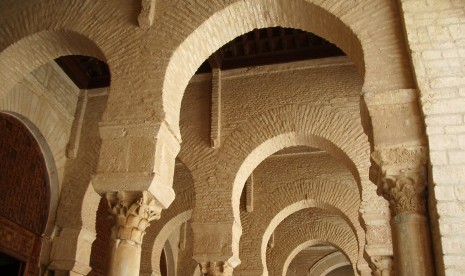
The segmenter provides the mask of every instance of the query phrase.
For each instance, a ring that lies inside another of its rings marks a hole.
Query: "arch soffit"
[[[7,93],[28,74],[34,70],[61,56],[72,55],[82,55],[94,57],[106,62],[105,57],[95,43],[88,38],[80,34],[73,31],[59,30],[61,31],[42,31],[26,37],[15,43],[0,53],[0,82],[4,84],[0,89],[0,99],[4,98]],[[23,60],[27,61],[19,63]]]
[[[318,221],[304,228],[300,227],[295,229],[299,233],[288,233],[288,236],[293,237],[298,236],[298,239],[289,239],[286,244],[289,248],[274,247],[272,252],[268,252],[267,257],[276,258],[283,258],[282,271],[286,271],[293,258],[302,250],[309,246],[312,246],[318,244],[323,244],[330,245],[334,247],[344,254],[351,263],[352,266],[355,270],[355,266],[358,256],[358,250],[356,241],[351,239],[355,237],[339,225],[336,225],[329,222],[322,221]],[[264,271],[268,273],[268,260],[265,260],[264,265]],[[273,259],[273,264],[277,264],[282,259]],[[291,254],[296,254],[291,257]],[[304,246],[305,243],[308,246]]]
[[[162,91],[162,97],[165,119],[174,131],[179,135],[179,116],[182,97],[189,81],[201,63],[222,46],[236,37],[254,29],[277,26],[294,28],[312,32],[334,43],[348,55],[357,66],[362,77],[365,75],[365,64],[362,44],[357,33],[352,30],[350,25],[342,19],[329,11],[329,7],[313,3],[313,1],[299,0],[288,1],[282,0],[261,0],[259,1],[237,1],[214,13],[184,39],[171,56],[165,72]],[[204,37],[212,38],[205,42]],[[237,18],[242,18],[238,23]],[[208,35],[213,33],[216,35]]]
[[[1,2],[0,7],[0,23],[4,27],[0,29],[0,81],[2,85],[0,89],[0,99],[4,97],[24,76],[41,66],[61,56],[72,55],[83,55],[96,58],[107,63],[112,74],[116,71],[114,57],[128,55],[127,49],[133,49],[132,44],[141,43],[136,39],[122,39],[122,34],[133,24],[128,24],[127,7],[119,7],[109,2],[91,1],[84,2],[76,0],[67,1],[51,0],[32,2],[20,6],[16,3]]]
[[[320,202],[310,199],[296,202],[284,208],[278,213],[275,215],[268,225],[263,235],[261,245],[261,256],[263,268],[267,267],[266,266],[267,244],[272,234],[281,223],[287,218],[291,215],[295,213],[303,210],[309,208],[319,208],[323,210],[328,211],[339,216],[347,225],[351,230],[352,234],[355,238],[358,244],[360,242],[360,238],[357,231],[354,223],[358,222],[352,220],[344,213],[339,209],[329,204]]]
[[[240,223],[239,201],[243,188],[248,177],[261,162],[274,153],[286,147],[302,145],[316,147],[324,150],[342,162],[351,172],[359,187],[360,195],[363,188],[360,180],[367,176],[370,163],[370,149],[368,140],[361,126],[337,113],[329,107],[312,107],[296,105],[272,109],[255,118],[251,119],[248,123],[237,128],[225,141],[225,147],[220,154],[217,168],[219,177],[223,177],[225,182],[233,182],[232,193],[232,207],[235,220]],[[223,168],[224,164],[228,164],[228,168]]]
[[[348,265],[351,265],[347,258],[343,253],[339,252],[334,252],[324,257],[314,264],[308,271],[310,275],[326,275],[333,270],[334,270],[340,267]]]
[[[341,266],[351,265],[350,261],[344,252],[339,248],[338,251],[325,256],[315,263],[308,271],[309,275],[313,276],[312,272],[316,266],[324,264],[327,259],[332,264],[328,268],[333,270]],[[303,250],[310,247],[305,245],[312,244],[309,246],[316,245],[313,241],[308,241],[298,246],[294,249],[286,260],[284,264],[283,271],[283,275],[285,276],[290,265],[294,258]],[[327,243],[325,245],[330,245],[336,248],[334,245]],[[319,244],[325,244],[325,242],[323,242]],[[320,275],[326,275],[325,273]],[[326,269],[323,270],[326,271]],[[316,274],[319,275],[321,274]]]

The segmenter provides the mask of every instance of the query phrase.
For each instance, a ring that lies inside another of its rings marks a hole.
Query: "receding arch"
[[[325,210],[335,214],[345,221],[345,222],[350,228],[358,244],[359,242],[359,238],[357,234],[357,230],[355,228],[354,221],[350,219],[347,215],[337,208],[329,204],[316,201],[312,199],[304,200],[294,203],[284,208],[277,214],[274,217],[271,221],[262,237],[261,250],[261,257],[263,269],[265,271],[267,271],[267,245],[270,238],[273,233],[280,224],[287,218],[291,215],[302,210],[309,208],[316,208]],[[288,264],[290,264],[291,259]]]
[[[98,46],[89,38],[77,32],[69,30],[61,30],[51,31],[45,30],[33,34],[23,38],[11,45],[0,53],[0,82],[2,85],[0,88],[0,100],[20,81],[28,74],[39,67],[61,56],[72,55],[81,55],[90,56],[106,62],[107,60],[104,54]]]
[[[339,252],[334,252],[324,257],[314,264],[309,270],[309,276],[313,276],[320,275],[324,276],[333,270],[343,266],[350,265],[350,263],[347,258],[343,253]]]
[[[248,177],[258,165],[270,155],[286,147],[304,145],[322,149],[343,163],[353,175],[359,186],[360,195],[363,188],[360,180],[367,177],[370,157],[370,149],[368,141],[360,124],[344,117],[330,107],[311,107],[299,105],[292,105],[270,110],[252,119],[247,123],[236,129],[228,138],[224,144],[226,145],[219,158],[219,164],[218,170],[223,173],[222,177],[227,181],[232,182],[232,210],[235,221],[240,224],[239,205],[241,193]],[[278,116],[282,121],[278,124],[272,124]],[[227,169],[220,167],[224,163],[230,164]]]
[[[162,100],[167,123],[179,134],[179,116],[181,103],[184,91],[189,81],[199,66],[213,53],[222,46],[236,37],[256,28],[261,28],[278,26],[299,29],[315,33],[340,47],[353,61],[359,69],[360,74],[364,77],[365,71],[364,55],[362,44],[357,35],[348,24],[320,5],[303,0],[286,1],[282,0],[259,0],[254,1],[238,1],[213,14],[188,36],[177,48],[172,55],[166,69],[162,92]],[[211,37],[207,42],[204,37]],[[239,17],[241,19],[240,23],[236,22]]]
[[[287,271],[293,259],[303,250],[308,247],[313,246],[318,244],[331,245],[339,250],[326,256],[319,260],[313,267],[309,269],[309,276],[322,276],[327,274],[312,274],[313,268],[319,264],[324,260],[327,260],[331,262],[330,268],[335,269],[341,266],[350,265],[351,264],[348,258],[342,250],[336,246],[332,244],[325,241],[310,240],[296,247],[290,254],[286,260],[283,267],[283,276],[286,276]],[[336,261],[336,264],[332,264]]]
[[[173,218],[167,223],[166,223],[158,234],[153,244],[151,259],[152,267],[152,273],[160,273],[160,260],[161,254],[166,242],[171,234],[175,229],[180,227],[182,223],[184,223],[190,219],[192,215],[192,210],[188,210],[178,215]]]
[[[306,225],[300,225],[285,233],[286,237],[286,243],[277,243],[273,248],[268,250],[267,254],[267,258],[269,261],[263,275],[268,275],[268,270],[274,271],[273,275],[277,275],[286,272],[288,266],[292,260],[290,257],[292,252],[296,254],[308,246],[319,244],[326,244],[334,247],[344,253],[350,261],[354,270],[357,261],[358,253],[358,246],[354,238],[354,236],[347,224],[334,224],[333,222],[326,220],[319,220]],[[295,249],[300,246],[301,248]]]

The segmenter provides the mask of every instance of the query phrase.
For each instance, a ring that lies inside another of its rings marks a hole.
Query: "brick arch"
[[[58,199],[58,180],[52,154],[44,138],[34,124],[24,117],[18,114],[10,112],[0,112],[0,126],[2,137],[0,144],[1,159],[3,163],[0,169],[0,200],[3,206],[0,215],[0,250],[25,262],[25,274],[32,275],[39,273],[40,256],[42,250],[43,238],[48,239],[52,235]]]
[[[41,131],[32,121],[18,113],[7,111],[1,111],[0,115],[9,117],[14,120],[23,125],[24,127],[35,140],[41,152],[47,172],[48,188],[49,198],[47,219],[43,229],[40,234],[48,237],[52,234],[56,212],[56,209],[58,205],[59,193],[59,182],[54,158],[47,139],[43,136]]]
[[[273,190],[266,197],[262,204],[255,206],[253,212],[242,218],[244,224],[247,228],[247,233],[253,233],[250,235],[242,235],[240,242],[240,249],[247,246],[245,251],[240,251],[240,256],[245,266],[255,269],[261,269],[255,266],[259,261],[253,258],[256,256],[261,256],[262,264],[262,269],[264,266],[267,243],[271,234],[279,223],[294,212],[314,206],[320,206],[324,205],[337,210],[346,217],[346,221],[350,224],[359,242],[359,248],[363,250],[365,241],[365,234],[359,222],[359,211],[360,199],[357,191],[355,182],[350,184],[340,181],[336,181],[305,179],[299,179],[299,180],[287,183],[283,183],[280,187]],[[240,270],[242,266],[237,267]]]
[[[317,262],[311,267],[310,267],[308,271],[310,275],[321,275],[325,276],[326,275],[331,271],[343,266],[350,265],[350,261],[349,263],[347,259],[341,252],[334,252],[324,257]]]
[[[316,201],[312,199],[302,200],[303,201],[296,202],[284,208],[278,213],[275,215],[268,225],[262,237],[261,248],[261,252],[262,264],[264,271],[266,271],[267,265],[267,244],[272,234],[283,221],[291,216],[291,215],[308,208],[317,208],[323,210],[328,211],[339,216],[346,224],[350,229],[353,236],[357,242],[357,248],[363,248],[364,243],[359,239],[364,237],[359,237],[360,227],[355,228],[354,223],[358,223],[350,218],[338,208],[332,205],[325,203]],[[358,244],[362,242],[362,245],[358,245]]]
[[[404,48],[402,37],[397,36],[397,32],[401,32],[401,22],[396,18],[397,5],[379,1],[374,4],[362,1],[347,1],[343,4],[335,5],[331,3],[314,0],[251,0],[249,1],[231,1],[232,4],[219,7],[213,3],[209,8],[215,12],[211,14],[207,13],[208,17],[195,29],[190,32],[176,48],[170,58],[166,69],[162,91],[163,95],[163,106],[167,123],[178,133],[179,112],[183,93],[189,80],[203,61],[222,46],[236,37],[254,29],[277,26],[294,28],[312,32],[334,43],[344,51],[358,67],[360,73],[365,79],[364,84],[365,90],[372,90],[375,86],[379,90],[384,90],[390,86],[414,86],[408,67],[407,54]],[[174,22],[175,26],[180,23],[179,30],[190,29],[193,27],[182,26],[183,22]],[[378,79],[382,70],[387,81]],[[378,26],[384,26],[383,31]],[[386,28],[389,32],[386,38]]]
[[[233,241],[237,241],[241,235],[240,224],[240,213],[239,209],[241,193],[248,177],[259,164],[269,156],[283,148],[302,145],[321,148],[343,163],[352,174],[358,185],[360,195],[363,188],[361,179],[367,179],[370,156],[370,147],[366,136],[360,124],[343,116],[336,111],[329,107],[312,107],[301,105],[291,105],[279,108],[272,109],[250,120],[236,129],[225,141],[224,146],[218,158],[217,174],[220,180],[225,183],[233,183],[230,192],[232,204],[226,208],[232,208],[234,223],[232,230]],[[238,244],[234,242],[232,248],[238,248]],[[279,123],[276,123],[276,118],[279,118]],[[224,201],[229,200],[224,197]]]
[[[29,73],[43,65],[59,57],[69,55],[82,55],[94,57],[106,62],[105,56],[98,46],[89,38],[84,35],[72,30],[45,31],[45,30],[30,35],[21,39],[2,51],[0,55],[0,81],[3,85],[0,88],[0,99],[4,97],[11,89]]]
[[[178,162],[176,166],[173,186],[176,196],[173,202],[168,208],[163,211],[160,219],[152,222],[150,227],[146,234],[142,245],[141,262],[141,273],[160,272],[159,261],[164,244],[172,232],[183,223],[190,219],[192,214],[195,203],[194,198],[194,180],[192,176],[191,170],[182,159],[178,157]]]
[[[313,267],[308,270],[308,275],[318,275],[325,276],[331,271],[340,267],[348,265],[351,266],[351,264],[348,260],[346,255],[339,251],[330,254],[324,257],[317,262]],[[285,276],[289,266],[291,262],[297,255],[299,253],[310,245],[314,245],[314,241],[309,241],[300,245],[294,249],[286,260],[283,270],[283,276]],[[317,270],[313,269],[316,265],[323,266]]]
[[[152,250],[151,261],[151,274],[155,273],[156,275],[160,274],[160,259],[162,251],[167,240],[174,230],[178,228],[184,223],[191,219],[192,213],[192,209],[181,213],[174,217],[166,223],[164,225],[162,229],[158,233],[153,244]]]
[[[289,258],[292,252],[299,252],[305,248],[317,244],[328,244],[340,250],[350,261],[355,272],[355,270],[358,254],[358,246],[352,233],[347,225],[338,225],[326,220],[322,220],[306,225],[301,225],[286,233],[287,238],[285,244],[276,244],[273,249],[267,251],[267,269],[264,273],[264,275],[268,275],[268,269],[271,273],[271,275],[278,275],[286,272],[287,268],[285,264],[289,265],[291,259]]]
[[[59,179],[62,179],[66,161],[66,149],[71,129],[70,126],[73,118],[66,118],[55,109],[52,102],[37,96],[33,93],[21,91],[16,91],[16,86],[7,96],[0,100],[0,109],[7,113],[11,113],[18,114],[25,118],[29,121],[34,124],[47,142],[54,160]],[[60,188],[63,183],[59,183]]]

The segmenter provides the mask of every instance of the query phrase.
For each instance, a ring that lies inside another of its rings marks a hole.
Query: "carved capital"
[[[412,171],[402,172],[398,175],[387,175],[384,173],[379,177],[378,186],[378,193],[388,200],[394,216],[405,213],[410,213],[425,214],[426,211],[425,206],[425,191],[426,185],[425,172],[422,170],[410,170]]]
[[[124,241],[133,244],[142,244],[142,240],[145,233],[145,229],[149,226],[151,221],[155,220],[160,218],[162,207],[153,197],[149,192],[143,191],[144,192],[137,193],[119,192],[107,193],[107,198],[110,210],[116,220],[112,230],[112,237],[116,240]]]
[[[201,262],[200,265],[202,275],[209,276],[232,276],[233,274],[233,267],[227,262]]]
[[[374,275],[385,276],[389,276],[392,274],[393,268],[393,260],[392,256],[372,256],[370,265],[374,273]]]

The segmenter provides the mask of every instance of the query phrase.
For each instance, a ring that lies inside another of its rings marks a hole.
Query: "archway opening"
[[[0,210],[0,251],[20,259],[25,262],[24,273],[28,275],[34,275],[38,273],[40,252],[42,243],[41,238],[46,230],[50,207],[50,177],[43,149],[27,125],[14,116],[4,113],[0,113],[0,157],[3,162],[0,168],[0,202],[3,207]]]

